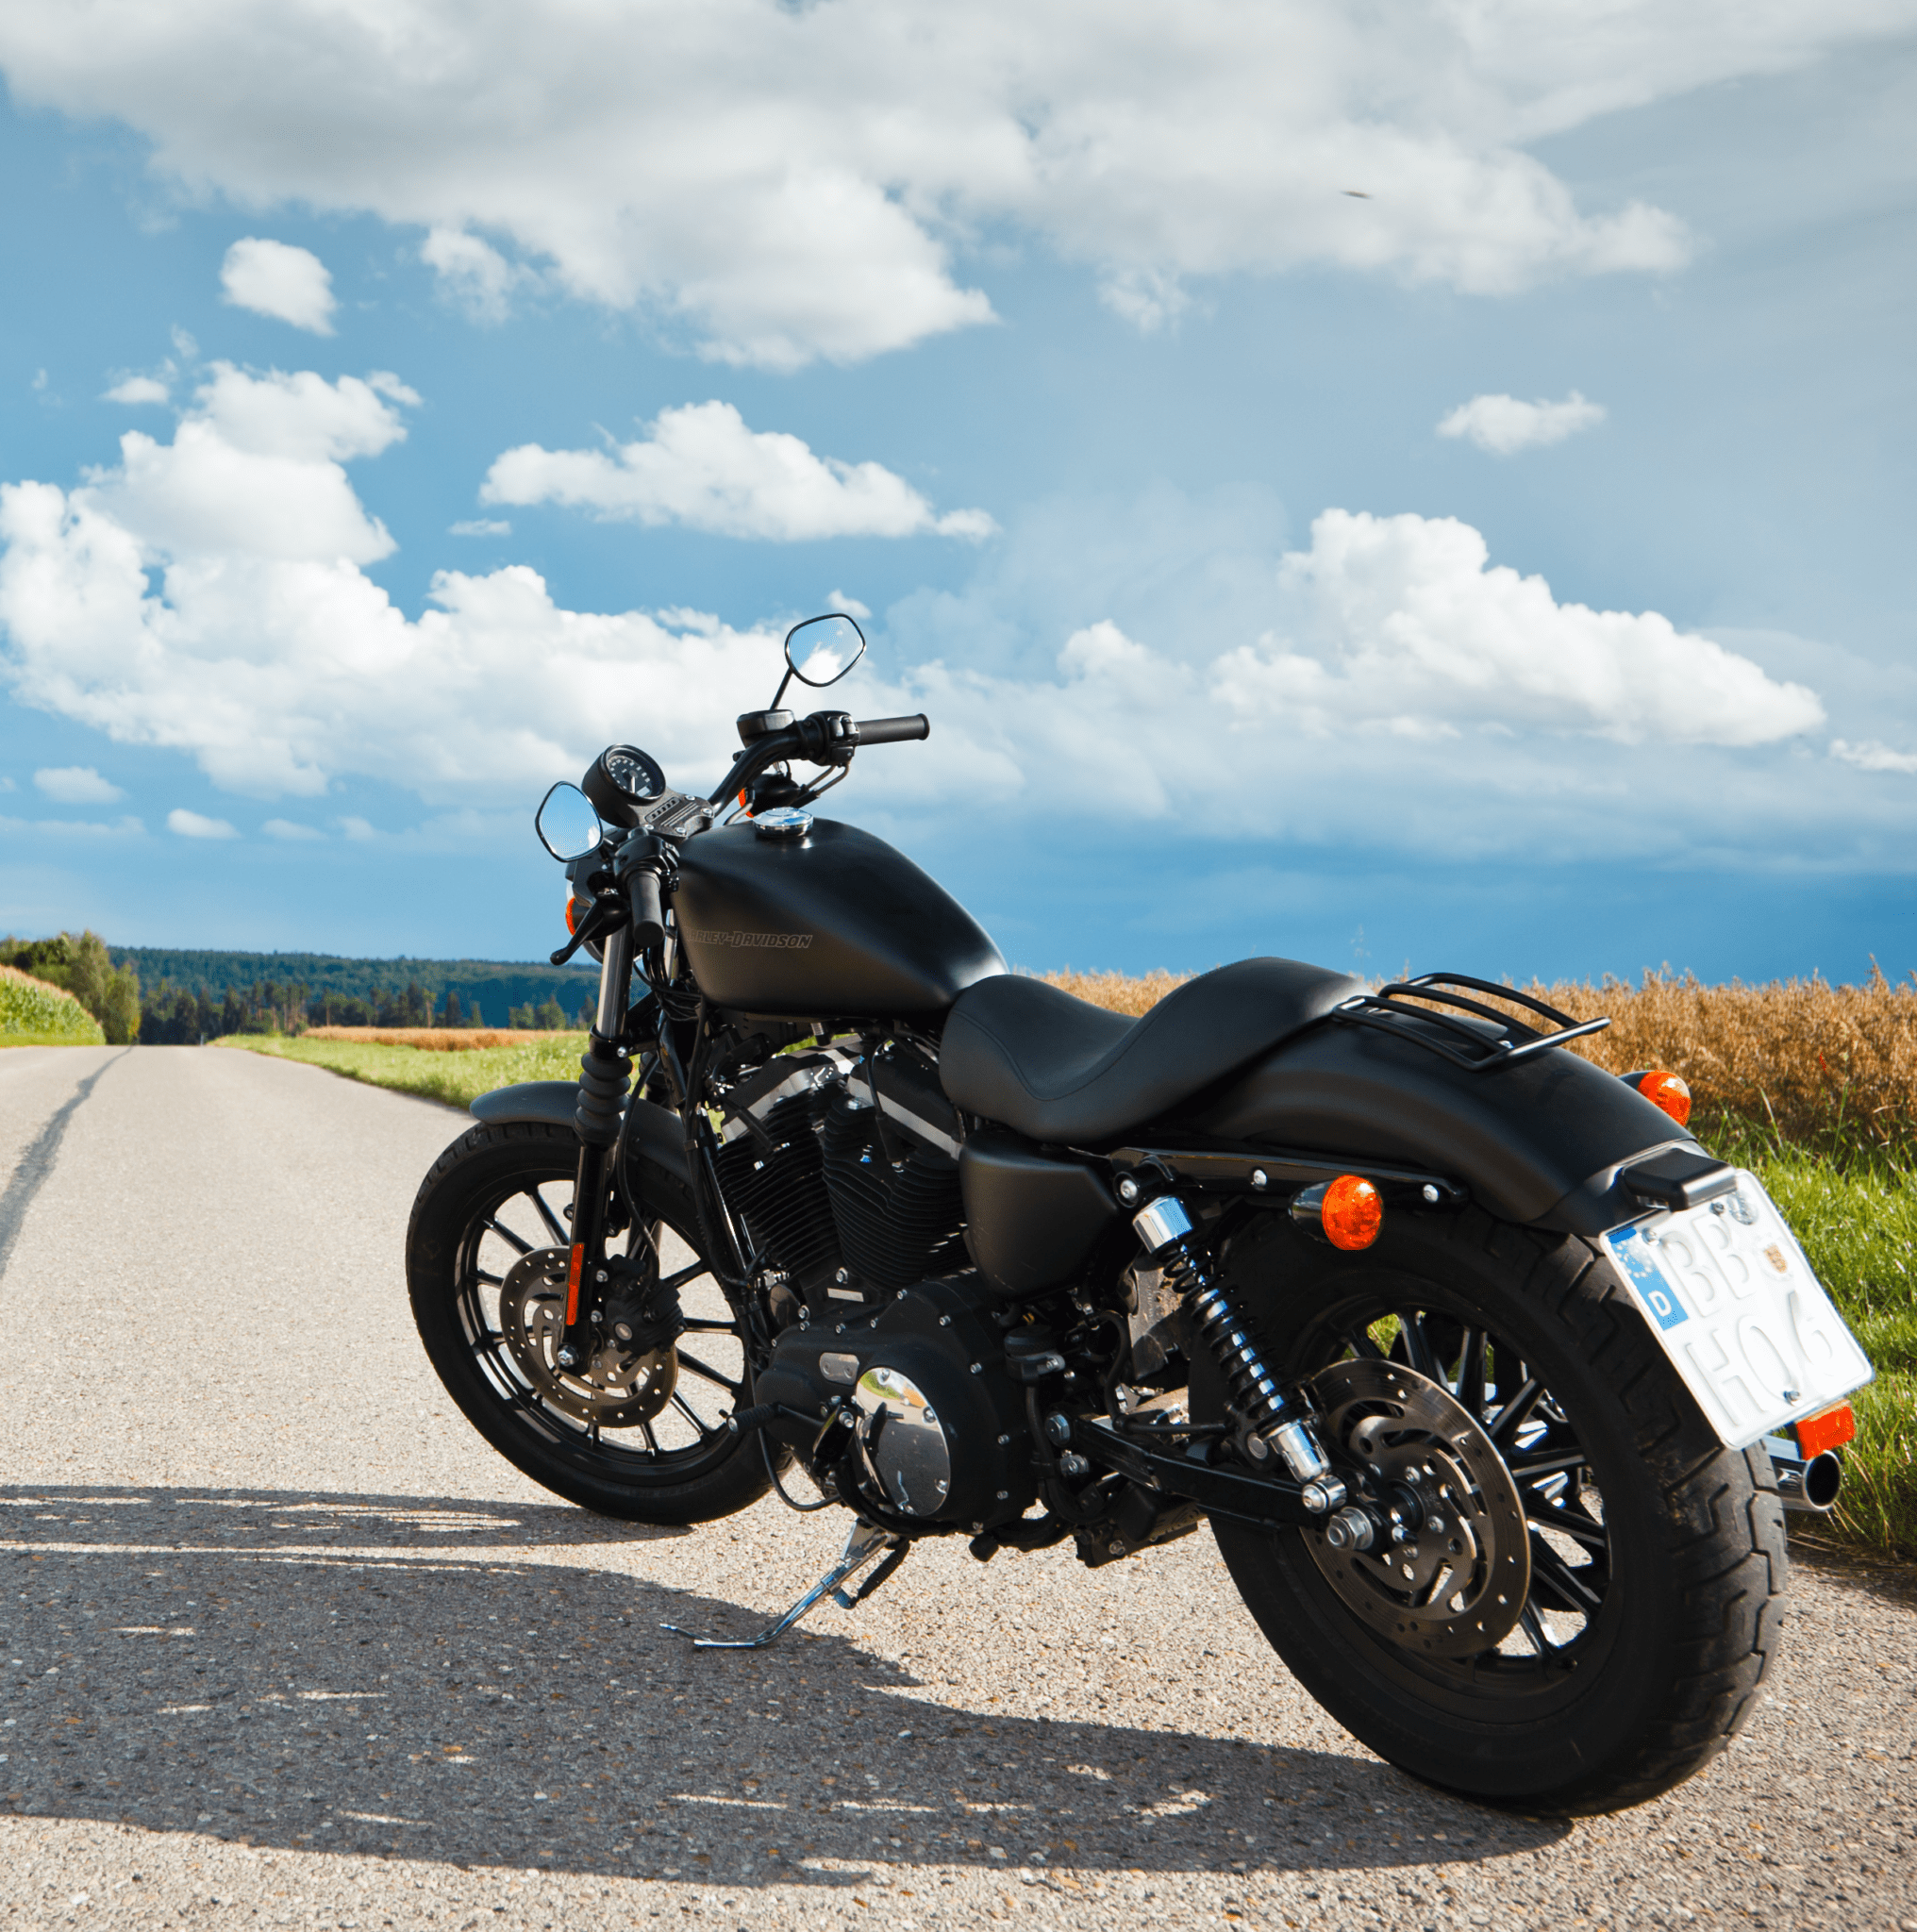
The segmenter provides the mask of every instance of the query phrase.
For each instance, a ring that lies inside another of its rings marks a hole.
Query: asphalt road
[[[545,1496],[489,1452],[442,1397],[414,1341],[402,1286],[401,1234],[419,1175],[462,1124],[447,1110],[242,1052],[187,1048],[0,1052],[0,1908],[8,1924],[434,1926],[967,1925],[1016,1916],[1056,1925],[1917,1927],[1911,1808],[1917,1594],[1897,1573],[1801,1562],[1783,1672],[1737,1748],[1675,1795],[1620,1817],[1571,1825],[1493,1813],[1426,1792],[1359,1748],[1295,1688],[1239,1606],[1208,1536],[1090,1574],[1062,1551],[976,1565],[958,1542],[923,1548],[870,1606],[817,1612],[806,1634],[757,1657],[692,1653],[661,1621],[741,1634],[786,1605],[825,1567],[843,1524],[787,1515],[775,1500],[703,1532],[648,1532],[602,1522]]]

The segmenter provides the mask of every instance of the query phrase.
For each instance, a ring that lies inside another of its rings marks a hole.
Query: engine
[[[723,1193],[743,1224],[758,1267],[781,1276],[773,1297],[782,1326],[753,1399],[797,1412],[770,1429],[847,1498],[858,1494],[894,1515],[988,1527],[1019,1517],[1035,1496],[1024,1405],[1003,1373],[1004,1329],[964,1248],[956,1121],[929,1059],[895,1041],[869,1058],[832,1049],[776,1057],[725,1092],[718,1173]]]
[[[918,1283],[830,1324],[807,1323],[785,1329],[775,1341],[771,1364],[754,1386],[754,1400],[795,1411],[769,1427],[849,1501],[854,1491],[895,1515],[988,1528],[1019,1518],[1036,1496],[1030,1444],[1019,1390],[1004,1371],[1004,1333],[975,1275],[958,1275]]]
[[[813,1321],[875,1301],[917,1281],[966,1268],[958,1165],[957,1123],[931,1063],[911,1049],[892,1045],[867,1059],[834,1050],[777,1057],[726,1092],[718,1174],[724,1195],[744,1224],[758,1267],[775,1269]]]

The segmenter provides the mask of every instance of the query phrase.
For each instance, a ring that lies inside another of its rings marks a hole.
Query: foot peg
[[[747,1640],[719,1640],[700,1637],[670,1623],[662,1625],[666,1630],[691,1638],[695,1649],[754,1650],[769,1646],[800,1621],[821,1599],[829,1595],[842,1608],[850,1609],[875,1592],[903,1561],[910,1545],[893,1533],[861,1522],[854,1526],[837,1561],[818,1584],[764,1631]],[[849,1595],[843,1586],[868,1564],[880,1557],[885,1558],[860,1590]]]

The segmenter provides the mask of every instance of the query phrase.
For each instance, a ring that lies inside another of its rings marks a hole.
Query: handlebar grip
[[[858,722],[855,726],[859,745],[876,744],[924,740],[929,737],[929,721],[925,714]]]
[[[663,943],[664,932],[660,882],[657,873],[642,868],[634,871],[625,882],[633,912],[633,944],[636,952],[644,952],[658,947]]]

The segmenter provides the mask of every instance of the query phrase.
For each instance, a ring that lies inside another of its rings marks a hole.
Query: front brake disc
[[[1307,1549],[1340,1598],[1388,1640],[1420,1654],[1458,1657],[1494,1649],[1517,1624],[1529,1591],[1530,1529],[1511,1474],[1479,1424],[1442,1386],[1392,1361],[1346,1359],[1310,1377],[1325,1444],[1339,1465],[1365,1470],[1364,1487],[1375,1500],[1417,1498],[1417,1511],[1399,1509],[1406,1540],[1381,1542],[1368,1551],[1333,1548],[1319,1524],[1303,1530]]]
[[[665,1407],[676,1383],[676,1356],[673,1346],[642,1351],[625,1350],[609,1341],[602,1341],[579,1371],[561,1371],[553,1360],[562,1330],[570,1256],[567,1248],[546,1248],[522,1255],[509,1270],[500,1290],[500,1322],[507,1347],[524,1377],[549,1406],[576,1422],[607,1427],[632,1427],[652,1420]]]

